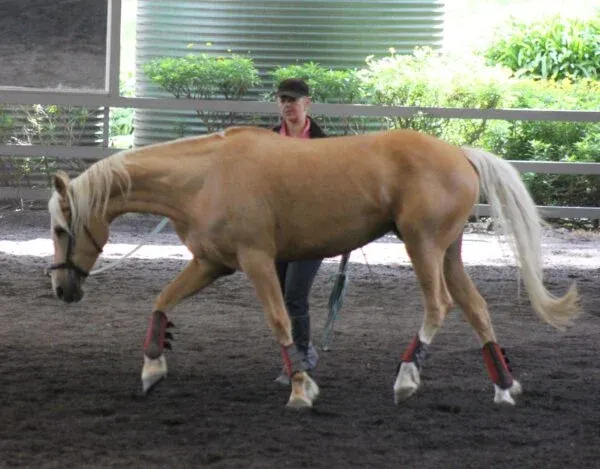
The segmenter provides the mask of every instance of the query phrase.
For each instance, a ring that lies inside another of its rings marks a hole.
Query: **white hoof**
[[[300,409],[311,408],[319,393],[319,388],[315,381],[306,373],[302,372],[295,375],[291,381],[292,387],[292,391],[286,407],[292,409]]]
[[[394,394],[394,402],[396,404],[407,399],[416,392],[420,385],[420,374],[416,366],[413,362],[402,362],[393,388]]]
[[[512,385],[509,389],[511,396],[518,396],[522,394],[522,387],[518,381],[517,380],[513,380],[513,384]]]
[[[141,376],[143,393],[146,394],[157,384],[167,376],[167,363],[163,354],[157,359],[150,359],[144,355],[144,363]]]
[[[494,402],[495,404],[504,405],[515,405],[515,401],[511,395],[511,391],[512,387],[509,389],[501,389],[498,385],[494,384],[495,393]]]

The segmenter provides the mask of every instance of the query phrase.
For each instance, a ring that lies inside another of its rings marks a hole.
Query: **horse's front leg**
[[[246,274],[255,287],[256,292],[265,312],[268,323],[280,346],[283,363],[288,375],[291,379],[291,394],[286,407],[299,409],[312,407],[314,401],[319,393],[319,388],[313,379],[308,375],[305,361],[293,342],[291,334],[291,323],[285,305],[280,285],[277,277],[274,258],[263,251],[252,249],[247,249],[238,253],[238,259],[241,268]]]
[[[204,260],[194,258],[178,276],[162,291],[155,301],[144,345],[144,363],[141,375],[143,392],[147,393],[167,375],[167,363],[163,353],[165,348],[170,348],[171,333],[169,330],[172,325],[166,315],[182,300],[196,293],[220,277],[232,271],[223,267],[212,264]]]

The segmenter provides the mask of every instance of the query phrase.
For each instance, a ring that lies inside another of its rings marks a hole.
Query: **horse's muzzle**
[[[82,282],[82,277],[76,272],[69,269],[66,282],[61,282],[55,286],[55,294],[58,299],[68,303],[79,302],[83,297],[83,291],[81,286]]]
[[[71,285],[67,288],[60,286],[56,287],[55,292],[57,298],[66,302],[71,303],[80,301],[83,297],[83,290],[77,285]]]

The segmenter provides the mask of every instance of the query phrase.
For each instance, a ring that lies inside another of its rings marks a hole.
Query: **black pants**
[[[286,307],[291,320],[292,332],[292,337],[295,344],[299,350],[305,353],[309,350],[310,334],[309,296],[315,278],[323,259],[305,260],[288,262],[284,261],[276,261],[276,267],[285,302]]]

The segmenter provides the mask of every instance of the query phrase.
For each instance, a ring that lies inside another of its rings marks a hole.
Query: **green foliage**
[[[513,121],[511,122],[499,122],[492,126],[484,142],[491,150],[507,159],[550,161],[579,161],[580,150],[585,150],[589,156],[589,141],[586,147],[582,142],[600,132],[600,123],[549,121]],[[510,88],[510,101],[511,107],[523,109],[543,109],[596,110],[600,108],[600,82],[589,80],[570,81],[572,80],[548,81],[518,80]]]
[[[21,145],[49,145],[72,146],[81,145],[92,114],[88,109],[74,106],[38,105],[31,106],[8,106],[0,112],[0,132],[7,131],[2,137],[3,141]],[[43,156],[29,157],[16,157],[8,156],[0,159],[0,167],[8,176],[8,180],[1,183],[16,186],[26,185],[31,186],[40,182],[40,174],[50,186],[51,176],[58,168],[57,158]],[[86,167],[86,162],[79,159],[69,159],[64,162],[61,169],[68,165],[79,171]]]
[[[133,134],[133,123],[134,109],[130,108],[110,108],[110,136],[111,138]]]
[[[367,67],[359,72],[365,90],[370,96],[370,102],[391,105],[416,106],[446,106],[450,104],[455,107],[495,108],[501,103],[503,93],[509,78],[509,72],[499,67],[488,67],[480,57],[468,55],[457,56],[439,53],[428,48],[417,48],[412,55],[397,55],[392,48],[389,56],[379,59],[370,56],[366,59]]]
[[[509,122],[496,122],[490,126],[483,139],[483,146],[509,160],[553,161],[560,162],[600,162],[600,123],[548,121],[513,121]],[[516,81],[511,90],[513,107],[521,108],[540,109],[596,110],[600,108],[600,82],[589,80],[535,81]],[[571,205],[596,206],[600,198],[600,177],[551,174],[531,174],[523,176],[537,203],[543,205]]]
[[[165,57],[149,61],[143,66],[143,70],[150,80],[163,90],[171,94],[176,98],[193,99],[216,99],[239,100],[253,87],[258,85],[260,81],[258,73],[252,59],[233,54],[229,57],[212,57],[205,54],[196,55],[190,54],[184,57]],[[196,115],[201,119],[208,132],[214,132],[228,126],[238,124],[242,118],[236,113],[221,114],[212,112],[197,111]]]
[[[11,114],[4,109],[0,107],[0,143],[5,143],[9,141],[12,137],[13,131],[15,125],[14,120]]]
[[[596,78],[600,77],[600,16],[584,21],[577,19],[565,19],[558,16],[552,16],[541,21],[529,23],[512,20],[510,24],[504,27],[493,43],[484,53],[490,63],[505,65],[519,76],[526,76],[539,79],[586,78]]]
[[[110,107],[109,136],[110,146],[121,148],[128,148],[132,146],[133,121],[135,111],[131,108],[120,108]],[[120,81],[120,95],[127,97],[135,96],[135,75],[131,72],[122,74]]]
[[[250,88],[259,84],[258,72],[255,67],[252,59],[235,55],[228,57],[211,57],[205,54],[196,55],[190,54],[184,57],[165,57],[152,60],[143,65],[143,71],[153,83],[157,84],[160,88],[178,98],[197,99],[210,99],[221,98],[233,100],[240,99]]]
[[[392,48],[389,56],[378,59],[367,57],[366,68],[358,72],[369,101],[378,104],[398,106],[472,108],[485,109],[501,107],[505,104],[505,97],[511,71],[502,68],[486,66],[482,58],[463,55],[459,56],[445,55],[427,48],[417,48],[412,55],[397,55]],[[431,118],[424,115],[416,115],[411,117],[389,119],[389,126],[393,128],[410,128],[432,134],[456,143],[473,143],[478,140],[485,130],[487,124],[485,120],[466,120]]]
[[[90,116],[90,111],[86,108],[70,106],[42,105],[34,105],[21,108],[26,117],[26,122],[20,130],[19,137],[29,144],[73,146],[79,144],[84,133],[86,125]]]
[[[365,93],[363,89],[363,82],[357,74],[357,70],[335,70],[325,67],[313,62],[292,65],[285,67],[279,67],[274,70],[272,74],[274,86],[273,93],[278,83],[285,79],[292,78],[299,78],[304,80],[310,87],[312,99],[317,102],[330,103],[344,103],[348,104],[364,102]]]

